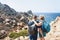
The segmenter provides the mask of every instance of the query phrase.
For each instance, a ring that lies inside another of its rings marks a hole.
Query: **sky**
[[[6,4],[10,6],[12,8],[19,12],[27,12],[28,10],[32,10],[32,12],[59,12],[60,14],[60,0],[0,0],[0,1],[2,4]]]

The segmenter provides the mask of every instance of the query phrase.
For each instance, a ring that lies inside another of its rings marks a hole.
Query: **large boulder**
[[[2,39],[6,37],[7,36],[7,32],[5,30],[1,30],[0,33],[0,39]]]

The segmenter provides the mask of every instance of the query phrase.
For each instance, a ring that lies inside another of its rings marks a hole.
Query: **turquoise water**
[[[55,20],[57,16],[60,16],[60,13],[34,13],[34,15],[41,16],[39,15],[44,15],[45,16],[45,20],[49,23],[54,20]]]

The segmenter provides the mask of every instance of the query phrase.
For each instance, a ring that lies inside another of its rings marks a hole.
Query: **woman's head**
[[[40,16],[40,20],[44,20],[44,16]]]

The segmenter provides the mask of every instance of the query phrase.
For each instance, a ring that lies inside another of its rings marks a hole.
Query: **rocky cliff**
[[[28,20],[28,18],[32,18],[33,13],[32,12],[31,10],[30,10],[26,12],[17,12],[12,8],[5,4],[0,3],[0,17],[2,17],[4,19],[11,17],[10,18],[12,17],[13,19],[13,17],[21,20],[18,21],[22,20],[20,21],[22,21],[26,23]],[[23,17],[24,17],[23,19],[19,19]],[[27,19],[27,20],[26,21],[26,19]]]
[[[46,39],[47,40],[60,40],[60,17],[58,16],[55,20],[50,23],[51,27],[51,31],[47,34]]]

